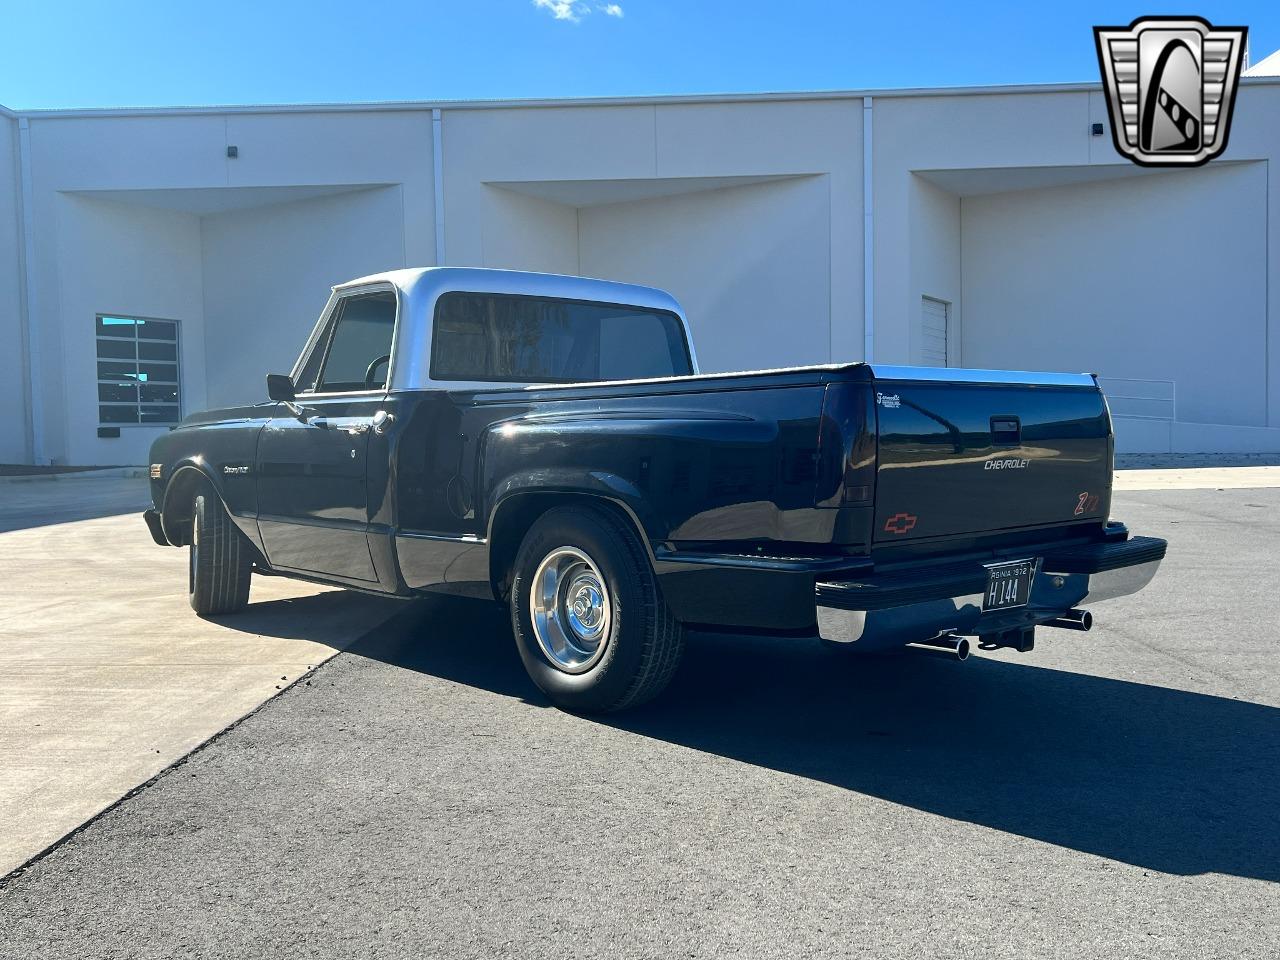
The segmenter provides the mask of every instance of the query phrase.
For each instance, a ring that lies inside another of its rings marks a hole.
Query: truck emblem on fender
[[[1000,459],[986,461],[984,465],[984,470],[1025,469],[1029,464],[1029,460],[1024,458],[1004,458]]]
[[[1247,27],[1215,27],[1197,16],[1139,18],[1126,27],[1094,27],[1095,38],[1115,149],[1138,165],[1149,166],[1200,166],[1225,151],[1247,35]]]

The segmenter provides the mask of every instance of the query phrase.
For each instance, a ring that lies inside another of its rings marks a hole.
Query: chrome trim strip
[[[291,378],[295,383],[311,353],[316,347],[323,331],[337,300],[337,295],[332,291],[326,302],[289,374]]]
[[[397,539],[447,542],[468,545],[483,545],[488,541],[473,534],[455,535],[435,534],[413,531],[397,531],[395,535]]]
[[[1097,388],[1093,375],[1085,373],[1073,374],[1069,373],[905,366],[871,363],[870,368],[876,380],[895,380],[921,382],[960,383],[1014,385],[1076,386]]]
[[[311,392],[305,391],[297,393],[296,398],[318,399],[351,397],[376,397],[383,396],[388,392],[384,389],[373,389],[369,390],[341,391]]]

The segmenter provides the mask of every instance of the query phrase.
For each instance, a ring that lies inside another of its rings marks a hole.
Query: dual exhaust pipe
[[[1061,617],[1043,624],[1047,626],[1088,632],[1093,624],[1093,617],[1089,611],[1080,609],[1073,609],[1065,612]]]
[[[979,646],[986,650],[1009,648],[1022,652],[1030,652],[1034,647],[1034,625],[1015,628],[995,634],[979,635]],[[948,631],[944,631],[927,640],[916,641],[910,645],[943,650],[953,655],[957,661],[964,662],[970,655],[971,647],[968,639]],[[1065,612],[1059,617],[1041,625],[1086,632],[1092,628],[1093,618],[1089,610],[1073,609]]]
[[[970,644],[967,638],[951,633],[945,632],[927,640],[917,641],[911,645],[943,650],[952,654],[957,660],[962,662],[970,656]]]

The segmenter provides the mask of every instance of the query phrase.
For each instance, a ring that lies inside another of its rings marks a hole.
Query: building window
[[[171,320],[98,315],[96,321],[97,384],[99,406],[99,423],[105,425],[132,424],[174,424],[181,419],[178,353],[178,324]]]

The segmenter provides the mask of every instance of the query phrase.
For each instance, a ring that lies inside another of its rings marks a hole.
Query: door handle
[[[311,421],[309,425],[322,429],[332,429],[353,436],[358,436],[368,431],[370,427],[370,422],[360,422],[337,424],[326,418],[317,418]]]
[[[380,409],[374,416],[372,422],[372,428],[374,433],[380,436],[385,435],[395,420],[394,415]]]

